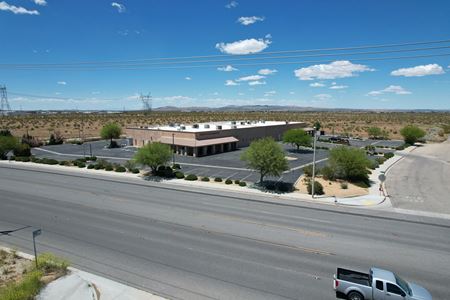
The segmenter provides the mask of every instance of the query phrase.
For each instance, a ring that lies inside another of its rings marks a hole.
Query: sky
[[[376,48],[350,49],[356,47],[450,40],[450,0],[299,0],[293,1],[231,0],[119,0],[115,1],[97,0],[0,0],[0,26],[2,38],[0,45],[0,84],[7,86],[9,103],[13,109],[133,110],[143,108],[138,95],[152,93],[153,107],[172,106],[281,105],[291,105],[326,108],[389,109],[450,109],[450,42]],[[50,65],[63,64],[63,68]],[[342,51],[335,48],[351,48]],[[89,66],[83,62],[95,62]],[[383,57],[397,58],[379,60]]]

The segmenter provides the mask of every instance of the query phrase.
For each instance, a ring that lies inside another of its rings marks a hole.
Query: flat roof
[[[161,137],[160,143],[170,144],[174,144],[180,146],[198,147],[214,145],[221,144],[236,142],[240,141],[234,137],[228,137],[209,139],[202,140],[183,138],[177,138],[165,137]]]
[[[143,127],[138,127],[137,129],[159,130],[164,131],[191,132],[193,133],[198,132],[205,132],[219,130],[252,128],[259,127],[278,126],[290,124],[301,124],[305,122],[298,122],[276,121],[245,121],[241,120],[239,121],[210,122],[205,123],[187,124],[172,124],[163,126]]]

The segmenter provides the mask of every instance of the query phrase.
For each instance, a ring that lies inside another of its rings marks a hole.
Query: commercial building
[[[181,155],[196,156],[202,156],[231,151],[248,146],[253,140],[265,137],[272,137],[276,140],[280,140],[285,131],[294,128],[302,128],[306,131],[312,133],[312,128],[307,128],[307,124],[303,122],[258,121],[232,121],[228,122],[219,122],[201,123],[189,125],[177,124],[171,124],[167,126],[149,127],[146,126],[126,128],[126,134],[131,139],[134,146],[139,147],[152,142],[159,142],[173,146],[175,152]]]

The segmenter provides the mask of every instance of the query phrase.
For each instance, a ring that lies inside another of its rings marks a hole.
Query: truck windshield
[[[411,290],[408,284],[408,283],[398,276],[399,275],[394,274],[396,281],[397,285],[401,287],[407,294],[411,296]]]

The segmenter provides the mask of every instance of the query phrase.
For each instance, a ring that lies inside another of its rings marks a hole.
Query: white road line
[[[242,181],[253,175],[253,172],[249,172],[251,173],[240,180]]]
[[[71,154],[61,153],[37,147],[32,149],[38,150],[56,155],[62,156],[79,157],[83,157],[83,155],[81,154]],[[98,158],[108,159],[119,160],[128,160],[131,158],[108,157],[110,156],[95,156]]]
[[[288,173],[296,170],[301,169],[309,165],[311,165],[314,163],[312,162],[302,165],[292,168],[289,170],[283,172],[283,174],[287,174]],[[316,159],[316,164],[320,162],[322,162],[328,160],[328,158],[323,158],[325,159],[317,160]]]

